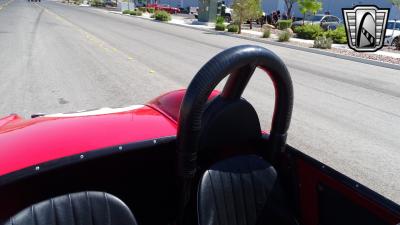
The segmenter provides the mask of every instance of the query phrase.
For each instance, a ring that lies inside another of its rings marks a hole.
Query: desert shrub
[[[154,13],[155,12],[155,8],[147,8],[147,11],[150,13]]]
[[[216,24],[223,24],[225,21],[224,17],[220,16],[219,15],[216,19]]]
[[[226,27],[225,28],[225,24],[221,23],[217,23],[215,26],[215,30],[221,31],[225,31]]]
[[[339,26],[337,29],[333,30],[329,30],[324,32],[323,35],[324,36],[328,38],[331,38],[334,43],[343,44],[347,43],[347,38],[345,28],[344,26]]]
[[[83,0],[73,0],[73,3],[77,5],[79,5],[83,3]]]
[[[101,0],[92,0],[91,2],[91,6],[96,7],[104,7],[105,5],[103,1]]]
[[[228,32],[230,32],[237,33],[239,29],[239,26],[235,24],[231,24],[227,26]]]
[[[271,34],[271,29],[267,28],[266,27],[263,31],[262,39],[263,38],[269,38]]]
[[[169,13],[165,11],[155,11],[154,16],[155,19],[161,21],[170,21],[171,19],[171,17]]]
[[[281,42],[285,42],[289,41],[290,37],[291,39],[292,34],[287,30],[282,30],[284,31],[280,31],[280,33],[278,35],[278,41]]]
[[[276,26],[279,30],[283,30],[291,27],[292,25],[292,20],[278,20]]]
[[[294,32],[297,33],[297,37],[305,39],[315,40],[313,39],[317,38],[315,37],[322,36],[324,32],[322,28],[319,25],[307,24],[306,25],[300,26],[295,27]]]
[[[331,47],[333,42],[331,38],[323,36],[319,36],[321,37],[316,37],[315,41],[314,39],[314,43],[313,47],[316,48],[327,49],[331,49]]]
[[[155,17],[153,17],[157,20],[162,21],[169,21],[171,20],[171,16],[168,12],[164,11],[156,11],[155,13]]]

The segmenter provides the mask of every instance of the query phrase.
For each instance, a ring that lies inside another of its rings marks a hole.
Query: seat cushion
[[[135,225],[137,224],[135,219],[129,208],[118,198],[110,194],[102,192],[80,192],[78,193],[68,194],[43,201],[33,205],[25,209],[18,213],[5,223],[5,225]]]
[[[199,225],[252,225],[259,224],[258,220],[263,212],[272,189],[275,185],[277,178],[277,174],[275,170],[271,165],[261,158],[255,155],[248,155],[244,156],[238,156],[221,161],[215,164],[205,172],[200,181],[198,193],[198,207]]]

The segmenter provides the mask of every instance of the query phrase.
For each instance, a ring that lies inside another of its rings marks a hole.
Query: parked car
[[[199,7],[191,7],[193,6],[187,8],[189,8],[188,12],[189,10],[189,14],[194,14],[192,15],[198,14]]]
[[[217,15],[224,17],[226,22],[231,22],[232,20],[232,14],[233,10],[226,5],[225,2],[226,1],[218,1],[217,4]]]
[[[168,5],[164,4],[149,4],[148,3],[147,8],[155,8],[153,9],[158,10],[167,11],[169,13],[173,14],[180,13],[180,9],[175,7],[172,7]]]
[[[318,24],[325,30],[331,29],[335,29],[339,26],[340,22],[340,20],[338,17],[331,15],[319,14],[314,15],[309,17],[306,17],[304,21],[304,24]],[[301,20],[293,22],[292,27],[293,28],[303,25],[303,20]]]
[[[400,40],[400,20],[389,20],[388,22],[386,31],[385,36],[384,45],[387,45],[396,46],[396,45]]]

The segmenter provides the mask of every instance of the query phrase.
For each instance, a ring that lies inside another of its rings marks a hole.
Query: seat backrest
[[[260,157],[255,155],[246,155],[229,158],[216,163],[207,170],[205,172],[200,180],[198,192],[198,221],[199,225],[237,225],[282,224],[296,224],[285,205],[285,201],[282,195],[277,178],[277,174],[273,166],[268,163]]]
[[[81,192],[59,196],[35,204],[23,210],[15,215],[6,222],[5,225],[137,225],[136,220],[128,207],[118,198],[110,194],[102,192],[89,192]]]

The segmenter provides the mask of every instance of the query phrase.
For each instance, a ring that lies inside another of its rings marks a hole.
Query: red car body
[[[28,120],[14,114],[0,119],[0,176],[5,175],[26,168],[31,167],[37,170],[36,166],[42,163],[78,154],[82,154],[99,149],[131,143],[157,139],[176,135],[177,127],[177,120],[180,104],[185,92],[184,90],[177,90],[161,96],[151,101],[145,105],[136,105],[124,108],[105,110],[99,110],[75,113],[46,115]],[[213,97],[219,93],[215,91],[210,97]],[[36,157],[26,157],[26,155],[33,155]]]
[[[150,4],[145,7],[147,8],[154,8],[157,12],[157,10],[161,11],[165,11],[172,14],[180,13],[180,9],[175,7],[172,7],[168,5],[158,4]]]

